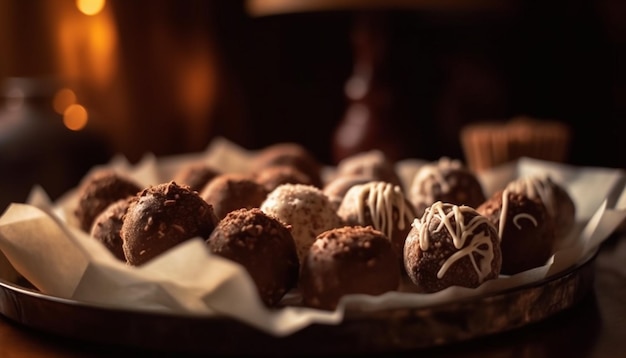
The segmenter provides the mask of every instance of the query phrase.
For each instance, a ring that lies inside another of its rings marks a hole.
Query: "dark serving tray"
[[[385,309],[376,311],[346,311],[343,322],[337,325],[313,324],[285,337],[276,337],[234,319],[226,317],[213,317],[121,309],[50,296],[40,293],[26,282],[13,282],[0,277],[0,313],[19,324],[48,333],[82,341],[175,353],[230,354],[282,354],[369,353],[395,352],[446,345],[510,330],[543,320],[578,303],[593,286],[595,255],[578,265],[544,280],[491,295],[426,307]]]

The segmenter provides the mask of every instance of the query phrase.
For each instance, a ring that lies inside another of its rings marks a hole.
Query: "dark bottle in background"
[[[0,88],[0,208],[2,212],[12,202],[25,202],[30,191],[36,185],[41,186],[53,200],[74,186],[93,165],[106,162],[112,156],[104,140],[86,128],[79,131],[70,130],[63,123],[63,116],[54,110],[53,101],[55,94],[63,87],[60,82],[52,78],[40,77],[7,78]]]

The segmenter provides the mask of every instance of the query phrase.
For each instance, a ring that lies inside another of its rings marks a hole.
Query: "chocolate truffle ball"
[[[349,189],[338,208],[337,212],[346,225],[361,226],[371,226],[385,234],[391,242],[395,252],[401,264],[405,240],[411,228],[411,224],[416,217],[413,207],[404,194],[401,187],[384,181],[372,181],[365,184],[356,185]]]
[[[204,162],[193,162],[181,167],[175,174],[172,180],[180,185],[188,185],[191,189],[199,192],[207,183],[221,173],[221,172]]]
[[[287,226],[276,219],[267,215],[257,208],[250,209],[238,209],[227,214],[225,218],[221,220],[207,241],[210,251],[220,256],[227,258],[240,264],[247,270],[255,284],[262,300],[269,307],[276,306],[284,295],[297,284],[299,269],[299,262],[293,238]]]
[[[474,208],[483,203],[486,199],[482,186],[475,174],[471,171],[458,160],[453,160],[446,157],[442,157],[438,161],[424,165],[419,168],[411,182],[408,192],[408,196],[416,211],[418,217],[422,215],[427,207],[438,201],[459,205],[466,205]]]
[[[418,292],[427,293],[433,293],[452,286],[461,286],[471,288],[477,287],[488,280],[497,278],[501,270],[502,258],[500,242],[496,228],[486,217],[480,215],[475,209],[468,206],[459,206],[447,203],[437,202],[428,207],[422,217],[413,221],[413,226],[406,239],[404,250],[405,269],[412,282],[416,285]]]
[[[120,173],[106,169],[94,172],[83,179],[78,189],[78,202],[74,214],[78,221],[80,228],[86,232],[90,232],[94,219],[105,209],[115,201],[135,195],[143,188],[132,179]]]
[[[342,222],[328,199],[319,188],[311,185],[295,184],[284,184],[279,186],[268,195],[259,208],[267,214],[275,217],[284,223],[291,226],[291,232],[295,242],[299,258],[301,263],[318,234],[324,231],[341,226]]]
[[[354,174],[355,175],[343,175],[337,176],[332,179],[324,185],[322,189],[323,193],[327,196],[335,208],[339,209],[338,208],[345,195],[351,187],[360,184],[364,184],[372,181],[371,177],[367,176]]]
[[[143,264],[160,254],[189,239],[199,237],[206,240],[214,229],[218,222],[211,205],[204,201],[198,194],[187,186],[180,186],[171,180],[171,182],[150,186],[139,193],[130,204],[125,215],[120,233],[123,240],[123,249],[128,263],[135,266]]]
[[[208,203],[212,205],[215,213],[219,219],[224,218],[231,211],[242,208],[258,208],[266,197],[268,193],[262,185],[258,183],[249,175],[237,173],[224,173],[217,176],[208,183],[199,193],[202,198]]]
[[[381,150],[371,150],[352,155],[341,160],[337,165],[337,176],[352,175],[361,175],[370,178],[371,181],[384,181],[402,187],[402,183],[400,178],[395,169],[395,163],[388,158]]]
[[[321,173],[322,165],[318,160],[307,148],[300,144],[293,142],[281,142],[265,147],[255,154],[251,161],[250,168],[251,172],[258,172],[263,168],[278,165],[288,165],[296,168],[307,175],[311,179],[314,186],[321,187],[322,185]]]
[[[575,224],[576,208],[574,201],[565,188],[560,184],[556,182],[548,175],[541,174],[537,174],[520,178],[508,184],[512,187],[515,186],[515,192],[523,192],[533,199],[539,198],[544,204],[548,213],[554,219],[554,230],[556,238],[563,238],[571,232]]]
[[[501,240],[502,260],[502,274],[510,275],[544,265],[553,253],[556,238],[554,228],[554,221],[540,197],[532,193],[533,189],[518,182],[510,182],[506,188],[495,193],[486,201],[476,209],[482,215],[488,218],[496,227]]]
[[[123,218],[134,196],[130,196],[119,200],[111,204],[103,211],[95,219],[90,232],[90,236],[102,243],[113,255],[121,261],[126,262],[126,258],[122,247],[123,243],[120,232],[123,222]]]
[[[341,297],[348,294],[360,294],[379,295],[390,291],[397,290],[400,282],[400,268],[397,264],[398,259],[393,250],[390,242],[383,233],[370,227],[352,226],[339,227],[320,233],[311,247],[302,265],[299,284],[304,305],[317,308],[331,310],[335,309]]]
[[[258,173],[254,173],[254,180],[263,186],[268,193],[275,189],[278,186],[282,184],[298,184],[313,185],[313,180],[306,174],[294,166],[286,165],[274,165],[276,166],[271,166],[260,169]]]

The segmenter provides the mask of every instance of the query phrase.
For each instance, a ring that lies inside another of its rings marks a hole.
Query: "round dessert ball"
[[[282,222],[264,213],[258,208],[247,209],[243,208],[228,213],[225,218],[221,220],[207,241],[211,252],[241,264],[248,272],[256,286],[262,301],[269,307],[276,306],[282,298],[288,291],[296,286],[299,272],[299,262],[294,241],[289,229]]]
[[[202,199],[197,192],[192,190],[187,186],[182,186],[171,181],[167,183],[150,186],[139,193],[130,204],[126,212],[120,232],[123,242],[123,248],[128,264],[136,266],[143,264],[160,254],[189,239],[199,237],[205,240],[209,237],[218,222],[218,218],[214,214],[212,206]]]
[[[175,174],[172,180],[180,185],[188,185],[191,189],[199,192],[207,183],[221,173],[221,172],[208,164],[203,162],[193,162],[181,167]]]
[[[564,187],[556,182],[548,175],[537,174],[524,177],[515,180],[508,184],[517,192],[523,192],[533,199],[539,198],[544,204],[549,215],[553,218],[554,224],[554,233],[557,238],[562,238],[566,236],[571,232],[575,225],[576,207],[572,198]]]
[[[346,225],[361,226],[371,226],[375,229],[381,231],[391,242],[397,256],[402,264],[404,244],[411,227],[411,223],[416,218],[413,207],[404,194],[401,187],[384,181],[373,181],[353,186],[345,195],[337,211],[338,215],[342,218]]]
[[[117,200],[126,198],[135,195],[142,190],[142,187],[132,179],[124,175],[113,170],[104,169],[94,172],[83,179],[78,188],[78,202],[74,214],[78,221],[80,228],[86,232],[90,232],[93,222],[98,215],[111,204]]]
[[[402,187],[402,182],[395,169],[395,163],[388,158],[382,151],[377,149],[358,153],[345,158],[337,164],[337,176],[352,175],[361,175],[370,178],[371,181],[384,181]]]
[[[231,211],[242,208],[248,208],[259,207],[266,197],[268,192],[262,185],[258,183],[249,175],[238,173],[224,173],[217,176],[208,183],[198,194],[208,203],[211,204],[215,213],[219,219],[222,219]]]
[[[257,153],[253,157],[250,164],[250,170],[253,172],[258,172],[262,169],[270,166],[281,165],[285,165],[292,166],[304,173],[311,179],[314,186],[321,187],[322,183],[321,175],[322,165],[312,153],[305,147],[299,143],[291,142],[280,142],[266,147],[262,149]]]
[[[422,216],[426,208],[438,201],[459,205],[464,205],[475,208],[486,200],[486,197],[481,184],[474,173],[471,171],[458,160],[454,160],[446,157],[442,157],[438,161],[421,166],[416,173],[412,181],[408,192],[408,196],[416,211],[417,217]]]
[[[546,207],[538,196],[529,193],[528,189],[532,189],[513,181],[506,188],[495,193],[486,201],[476,209],[480,214],[488,218],[498,230],[498,234],[501,239],[502,261],[502,274],[511,275],[530,269],[544,265],[553,253],[553,248],[556,241],[553,218],[549,214]]]
[[[291,226],[291,232],[296,245],[298,256],[301,263],[317,236],[324,231],[341,226],[342,222],[331,203],[321,190],[313,185],[295,184],[283,184],[268,194],[259,208],[267,214],[275,217],[285,224]]]
[[[497,278],[501,270],[502,260],[501,246],[496,227],[485,217],[479,214],[475,209],[468,206],[459,206],[448,203],[437,202],[428,207],[422,217],[413,221],[412,228],[406,239],[404,250],[405,269],[412,282],[416,285],[418,292],[427,293],[433,293],[452,286],[461,286],[471,288],[477,287],[488,280]]]
[[[268,193],[275,189],[278,186],[282,184],[298,184],[313,185],[313,180],[306,174],[294,166],[286,165],[274,165],[276,166],[271,166],[260,169],[257,173],[254,173],[254,180],[265,188]]]
[[[400,268],[397,264],[398,259],[389,241],[383,233],[370,227],[352,226],[345,226],[325,231],[319,235],[311,247],[302,265],[299,282],[301,292],[304,305],[317,308],[331,310],[335,309],[341,297],[348,294],[360,294],[379,295],[389,291],[397,290],[400,282],[401,274]]]
[[[123,218],[134,196],[130,196],[124,199],[120,199],[111,204],[103,211],[95,219],[90,232],[90,236],[102,243],[113,255],[121,261],[125,262],[127,261],[122,247],[123,243],[120,232],[123,222]]]
[[[355,185],[364,184],[372,181],[371,177],[357,174],[351,175],[343,175],[337,176],[332,179],[324,185],[322,189],[323,193],[327,196],[335,208],[339,209],[338,208],[349,189]]]

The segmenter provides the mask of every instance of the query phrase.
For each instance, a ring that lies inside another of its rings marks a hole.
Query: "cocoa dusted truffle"
[[[389,291],[397,290],[400,282],[401,274],[400,268],[397,263],[398,259],[393,250],[390,242],[383,233],[370,227],[352,226],[339,227],[320,233],[311,247],[302,265],[299,282],[299,287],[301,291],[304,305],[317,308],[331,310],[335,309],[341,297],[348,294],[360,294],[379,295]]]
[[[259,207],[268,194],[267,190],[250,176],[246,174],[236,173],[224,173],[217,176],[208,183],[199,193],[200,197],[213,206],[213,210],[219,219],[223,218],[230,212],[237,209]]]
[[[243,208],[230,212],[219,223],[206,242],[211,252],[241,264],[247,271],[255,283],[261,299],[268,307],[275,307],[288,291],[296,286],[299,272],[299,262],[294,241],[288,227],[275,218],[267,215],[257,208],[247,209]]]
[[[553,249],[556,242],[554,219],[550,215],[541,198],[535,194],[534,187],[526,185],[519,181],[513,181],[507,185],[505,189],[497,191],[490,198],[477,208],[478,212],[486,217],[497,227],[501,242],[503,262],[502,267],[502,274],[512,275],[530,269],[544,265],[553,253]]]
[[[134,200],[134,196],[130,196],[119,200],[111,204],[103,211],[95,219],[90,232],[90,236],[102,243],[113,255],[121,261],[126,262],[126,258],[122,247],[123,243],[120,232],[123,222],[123,218],[132,200]]]
[[[426,208],[438,201],[459,205],[466,205],[474,208],[483,203],[486,199],[482,186],[475,174],[466,167],[460,160],[456,160],[446,157],[442,157],[438,161],[424,165],[419,168],[411,182],[410,187],[407,192],[409,198],[415,208],[418,217],[422,215]]]
[[[324,231],[341,226],[342,222],[328,199],[319,188],[311,185],[295,184],[283,184],[268,194],[259,208],[267,214],[275,217],[287,225],[291,225],[291,232],[295,242],[300,261],[302,261],[318,234]]]
[[[97,171],[83,179],[78,189],[78,202],[74,214],[78,221],[80,228],[86,232],[90,231],[94,220],[99,214],[111,204],[117,200],[136,195],[142,188],[138,183],[122,174],[112,170],[105,169]]]
[[[433,293],[452,286],[461,286],[471,288],[477,287],[488,280],[498,278],[501,269],[502,257],[500,242],[496,227],[485,217],[469,206],[459,206],[448,203],[437,202],[428,207],[422,217],[413,221],[413,226],[406,239],[404,250],[405,269],[411,280],[416,286],[418,292],[427,293]]]
[[[175,174],[172,180],[180,185],[188,185],[192,190],[199,191],[211,180],[222,173],[205,162],[193,162],[181,167]]]
[[[291,142],[280,142],[268,146],[260,150],[252,159],[250,168],[252,172],[257,172],[266,167],[278,165],[286,165],[293,166],[307,175],[312,181],[312,185],[318,187],[322,186],[321,172],[322,166],[316,157],[305,147],[299,143]]]
[[[140,192],[130,204],[127,210],[120,233],[123,240],[123,249],[128,263],[135,266],[143,264],[160,254],[189,239],[199,237],[206,240],[218,223],[218,219],[214,214],[212,206],[203,200],[196,191],[191,190],[188,186],[180,186],[171,180],[170,182],[151,186]]]
[[[411,224],[416,217],[413,207],[404,194],[401,187],[384,181],[373,181],[353,186],[345,195],[337,211],[338,215],[343,219],[344,223],[348,225],[371,226],[385,234],[390,241],[398,258],[402,262],[404,244],[408,233],[411,229]]]

